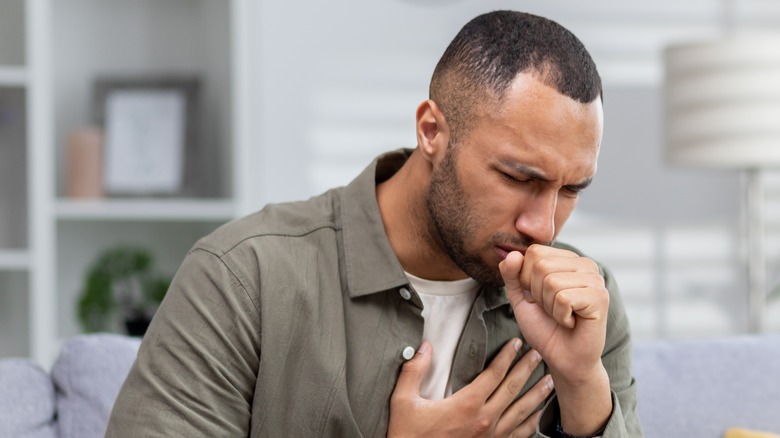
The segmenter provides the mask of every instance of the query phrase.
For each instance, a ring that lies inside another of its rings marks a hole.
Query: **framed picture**
[[[94,119],[104,132],[103,183],[105,192],[110,195],[178,195],[184,192],[187,157],[192,157],[196,139],[194,133],[199,87],[199,79],[190,77],[162,77],[158,78],[105,78],[96,80],[94,88]]]

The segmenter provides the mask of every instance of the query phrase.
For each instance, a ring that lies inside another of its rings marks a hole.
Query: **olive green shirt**
[[[302,202],[266,206],[262,211],[228,224],[198,242],[184,260],[141,345],[138,356],[116,401],[106,435],[110,437],[320,437],[379,437],[387,435],[390,398],[404,359],[403,350],[420,346],[423,332],[422,302],[408,280],[387,239],[375,196],[376,184],[391,177],[406,161],[409,150],[391,153],[379,158],[350,184]],[[503,290],[482,288],[464,327],[452,327],[462,332],[450,374],[455,392],[474,379],[507,340],[521,335]],[[641,437],[635,410],[635,385],[631,375],[629,327],[614,280],[604,271],[611,298],[604,362],[612,383],[614,408],[605,437]],[[539,424],[544,437],[553,433],[558,407],[553,395]],[[533,374],[524,391],[545,375],[544,363]],[[402,287],[412,292],[400,294]]]

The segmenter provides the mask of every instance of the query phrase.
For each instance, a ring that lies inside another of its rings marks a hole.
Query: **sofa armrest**
[[[66,342],[52,369],[52,377],[56,391],[59,437],[64,438],[73,438],[103,437],[113,404],[135,358],[140,344],[140,339],[111,334],[77,335]]]
[[[49,376],[41,367],[30,360],[13,358],[0,360],[0,437],[38,438],[54,438],[56,434],[54,421],[55,417],[55,401],[54,388]]]

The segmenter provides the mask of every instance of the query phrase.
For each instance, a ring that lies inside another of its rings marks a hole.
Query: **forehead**
[[[501,100],[494,105],[486,105],[467,138],[476,146],[483,157],[513,161],[540,167],[563,167],[572,172],[583,174],[582,178],[594,176],[603,130],[603,112],[600,98],[588,103],[582,103],[561,94],[553,88],[545,84],[532,73],[521,73],[513,82]],[[562,169],[550,169],[559,173]]]

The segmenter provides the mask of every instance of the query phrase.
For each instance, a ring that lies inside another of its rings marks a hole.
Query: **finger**
[[[541,356],[536,350],[530,350],[515,364],[496,390],[487,401],[487,405],[499,412],[503,412],[515,399],[520,393],[525,386],[530,376],[542,360]]]
[[[536,433],[538,424],[542,411],[540,410],[530,416],[513,431],[507,436],[516,437],[532,437]]]
[[[575,259],[580,257],[576,253],[566,250],[538,244],[535,244],[528,247],[525,254],[525,259],[523,264],[523,268],[520,273],[520,284],[525,288],[533,292],[533,284],[532,277],[536,273],[541,272],[542,278],[549,272],[548,269],[552,269],[552,266],[548,267],[545,265],[550,261],[547,259]],[[544,260],[545,262],[541,265],[538,264]]]
[[[609,303],[609,295],[605,288],[593,287],[586,287],[584,288],[575,288],[563,290],[557,293],[555,297],[553,313],[551,315],[555,321],[564,326],[570,328],[574,328],[576,321],[575,316],[587,320],[599,320],[606,317],[608,313]]]
[[[432,362],[432,345],[426,340],[421,345],[415,354],[413,358],[404,363],[401,369],[392,397],[397,398],[420,396],[420,389],[421,383]]]
[[[522,286],[529,289],[534,300],[539,301],[543,301],[542,293],[543,294],[545,282],[550,274],[564,272],[571,272],[592,273],[599,274],[598,266],[592,260],[582,257],[572,257],[565,253],[561,256],[545,256],[540,258],[538,252],[530,256],[527,255],[520,274],[520,282]]]
[[[520,274],[521,284],[522,284],[524,276],[528,279],[528,287],[536,300],[542,301],[542,292],[549,275],[561,272],[590,272],[591,263],[590,259],[579,257],[556,257],[536,258],[535,259],[527,258],[523,270]],[[598,268],[595,272],[598,272]]]
[[[604,278],[597,272],[554,272],[547,275],[544,279],[542,286],[542,302],[547,314],[554,317],[556,312],[554,308],[559,301],[564,297],[559,297],[558,294],[567,289],[576,289],[592,287],[604,287]]]
[[[524,256],[518,251],[511,251],[499,264],[499,270],[502,276],[506,290],[519,290],[520,288],[519,276],[523,263]]]
[[[499,263],[499,270],[505,285],[506,292],[512,306],[513,307],[522,300],[533,302],[530,292],[526,289],[521,287],[519,279],[520,272],[523,264],[524,258],[523,254],[518,251],[514,251],[509,253],[505,259]]]
[[[500,417],[497,423],[496,430],[499,435],[504,434],[498,432],[511,431],[532,424],[535,431],[536,421],[528,421],[534,418],[534,413],[550,394],[554,387],[553,381],[550,375],[546,375],[519,399],[512,404]]]
[[[519,339],[515,338],[507,342],[492,361],[489,366],[482,371],[471,384],[467,385],[467,387],[455,394],[462,393],[466,395],[476,391],[481,400],[487,400],[504,379],[522,343]]]

